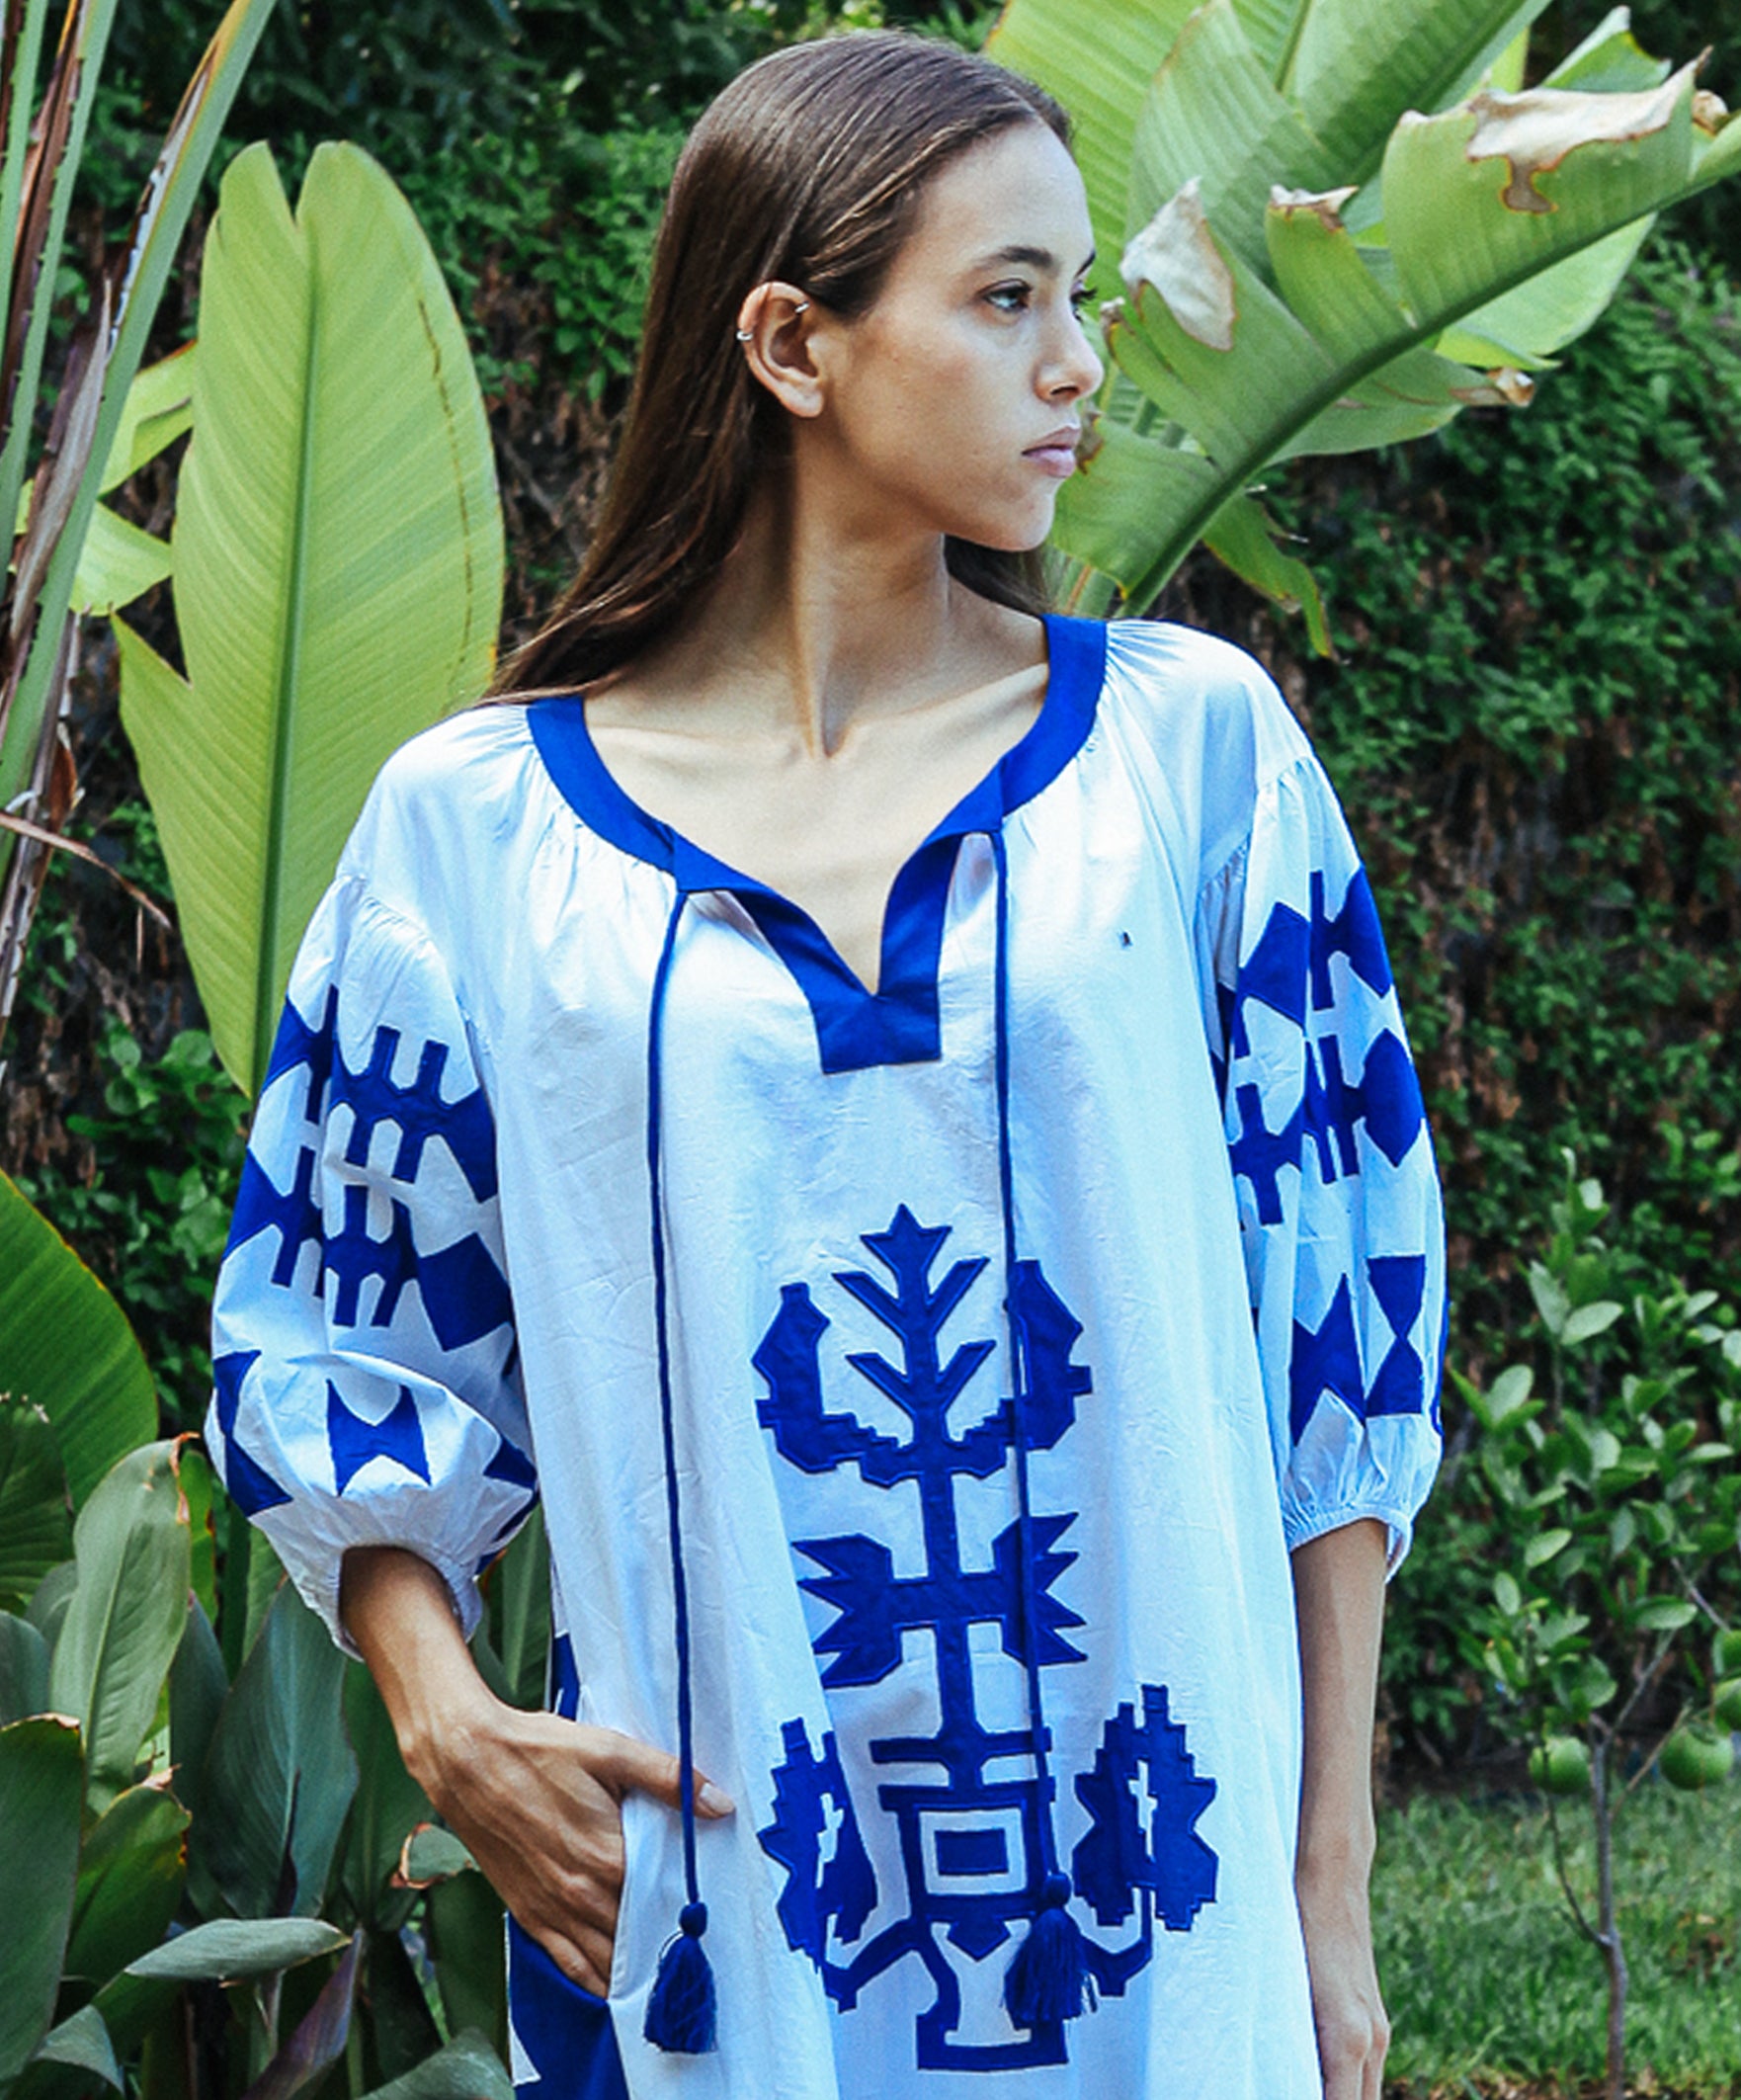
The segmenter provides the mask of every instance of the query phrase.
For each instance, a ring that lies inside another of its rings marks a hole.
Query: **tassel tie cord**
[[[663,2051],[690,2054],[709,2053],[716,2047],[716,1995],[712,1971],[703,1944],[707,1922],[706,1905],[701,1900],[697,1863],[690,1619],[681,1531],[681,1506],[670,1359],[667,1283],[662,1205],[660,1049],[665,998],[686,892],[678,888],[653,981],[648,1032],[647,1124],[646,1139],[659,1389],[677,1665],[682,1839],[687,1899],[679,1918],[679,1930],[662,1953],[642,2027],[645,2040]]]
[[[1011,1136],[1008,1003],[1008,871],[1006,845],[1001,828],[989,833],[996,878],[994,1025],[1000,1195],[1003,1231],[1004,1282],[1012,1373],[1012,1437],[1018,1488],[1018,1538],[1025,1620],[1024,1659],[1037,1793],[1042,1878],[1038,1911],[1005,1971],[1004,2004],[1014,2025],[1030,2029],[1077,2017],[1097,2004],[1083,1934],[1068,1907],[1072,1886],[1058,1864],[1038,1649],[1038,1629],[1033,1603],[1034,1553],[1027,1435],[1028,1353],[1025,1323],[1017,1293],[1017,1263]]]

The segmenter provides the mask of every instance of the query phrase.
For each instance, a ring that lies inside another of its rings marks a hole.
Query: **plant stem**
[[[1624,2100],[1624,2029],[1628,1976],[1615,1899],[1612,1845],[1613,1829],[1613,1805],[1610,1786],[1610,1758],[1616,1737],[1606,1733],[1598,1742],[1592,1767],[1593,1806],[1596,1828],[1598,1876],[1599,1939],[1607,1969],[1609,1991],[1607,2052],[1609,2100]]]

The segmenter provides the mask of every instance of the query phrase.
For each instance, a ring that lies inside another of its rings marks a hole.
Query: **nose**
[[[1062,339],[1055,359],[1046,373],[1042,389],[1048,399],[1076,399],[1096,391],[1105,377],[1105,366],[1081,317],[1073,307],[1066,307]]]

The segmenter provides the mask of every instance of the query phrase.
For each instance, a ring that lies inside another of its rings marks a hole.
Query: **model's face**
[[[814,348],[823,387],[815,426],[870,513],[889,510],[911,523],[1006,550],[1036,547],[1048,533],[1057,492],[1070,471],[1083,398],[1098,388],[1104,369],[1079,317],[1094,244],[1082,179],[1068,152],[1047,126],[1036,122],[1013,126],[948,162],[924,191],[917,221],[871,309],[852,323],[817,314]]]

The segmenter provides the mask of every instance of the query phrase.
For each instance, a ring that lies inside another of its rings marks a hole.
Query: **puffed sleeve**
[[[340,874],[317,910],[302,943],[258,1107],[213,1305],[213,1389],[207,1439],[230,1494],[270,1540],[301,1593],[350,1652],[336,1614],[341,1558],[351,1547],[392,1544],[416,1552],[443,1574],[467,1637],[480,1613],[475,1577],[512,1536],[536,1500],[499,1218],[493,1115],[478,1070],[476,1047],[442,958],[423,931],[373,897],[357,876]]]
[[[1446,1323],[1444,1218],[1433,1147],[1368,881],[1328,779],[1273,686],[1258,680],[1256,748],[1262,754],[1248,830],[1202,883],[1197,934],[1211,1050],[1216,1065],[1288,1548],[1364,1517],[1388,1526],[1390,1570],[1400,1564],[1441,1457],[1439,1395]]]

